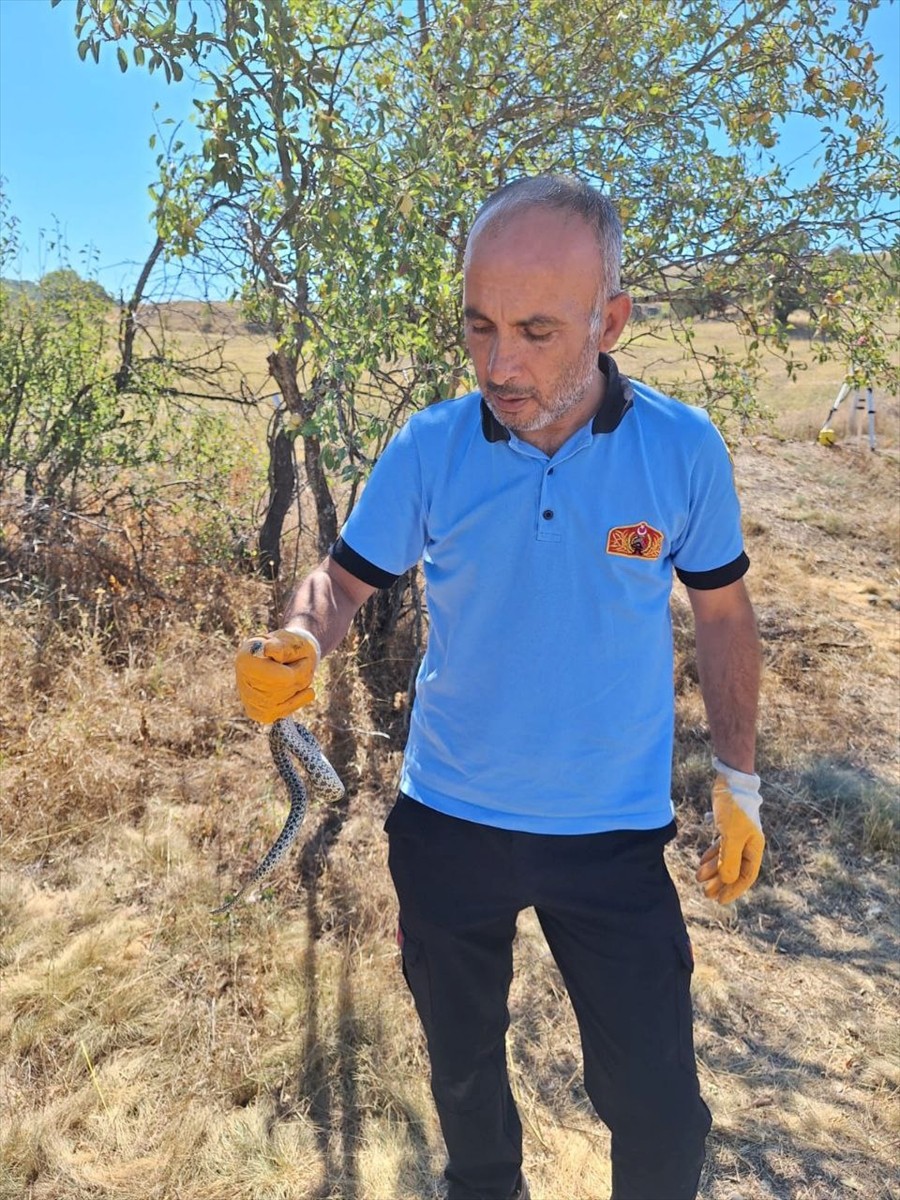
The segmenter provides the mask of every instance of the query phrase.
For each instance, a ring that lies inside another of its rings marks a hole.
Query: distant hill
[[[0,279],[0,283],[11,295],[37,299],[42,297],[48,299],[61,299],[73,294],[84,294],[111,305],[115,303],[114,299],[99,282],[93,279],[83,279],[77,272],[70,268],[60,268],[47,273],[37,282],[4,278]]]
[[[252,335],[264,335],[269,331],[255,322],[245,320],[240,301],[171,300],[163,302],[145,302],[140,305],[139,314],[141,323],[149,327],[156,325],[171,333],[189,333],[223,339]],[[61,272],[53,272],[38,282],[0,277],[0,285],[10,297],[38,300],[46,287],[64,286],[68,282]],[[94,281],[79,281],[91,288],[97,287],[97,296],[118,310],[118,301]]]
[[[36,297],[38,293],[38,285],[31,281],[14,280],[0,277],[0,285],[13,295],[20,295],[32,299]]]
[[[240,302],[176,300],[163,303],[146,303],[141,305],[141,314],[145,320],[153,313],[164,327],[171,332],[200,332],[228,337],[263,331],[244,320]]]

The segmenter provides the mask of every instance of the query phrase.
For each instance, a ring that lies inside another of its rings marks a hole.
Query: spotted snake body
[[[295,839],[305,815],[308,803],[307,787],[293,760],[297,760],[304,768],[310,788],[316,797],[333,802],[339,800],[344,794],[344,786],[312,733],[289,717],[275,721],[270,728],[269,743],[274,763],[287,789],[290,800],[290,811],[280,834],[249,878],[231,898],[212,911],[214,915],[228,912],[248,889],[269,873],[285,855]]]

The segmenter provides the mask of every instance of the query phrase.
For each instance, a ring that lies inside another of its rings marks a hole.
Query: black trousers
[[[517,1187],[522,1163],[521,1126],[508,1080],[505,1041],[509,1020],[507,1004],[517,913],[533,906],[573,1003],[582,1041],[585,1086],[596,1112],[611,1130],[613,1200],[691,1200],[696,1194],[711,1116],[699,1093],[693,1046],[690,995],[691,952],[677,896],[664,862],[663,847],[674,835],[674,823],[663,829],[573,836],[548,836],[494,829],[443,815],[401,794],[386,821],[390,868],[399,900],[402,967],[427,1037],[433,1093],[448,1154],[449,1200],[508,1200]]]

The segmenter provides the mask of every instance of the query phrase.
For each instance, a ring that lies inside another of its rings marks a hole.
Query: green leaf
[[[128,65],[128,58],[124,48],[120,47],[117,50],[117,59],[120,70],[124,73],[127,71]]]

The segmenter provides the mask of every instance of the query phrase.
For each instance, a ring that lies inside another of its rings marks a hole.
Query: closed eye
[[[522,328],[522,333],[526,340],[533,343],[539,343],[549,341],[554,335],[554,330],[544,333],[536,333],[526,328]],[[479,324],[469,323],[467,327],[469,335],[483,336],[491,334],[494,328],[491,324]]]

